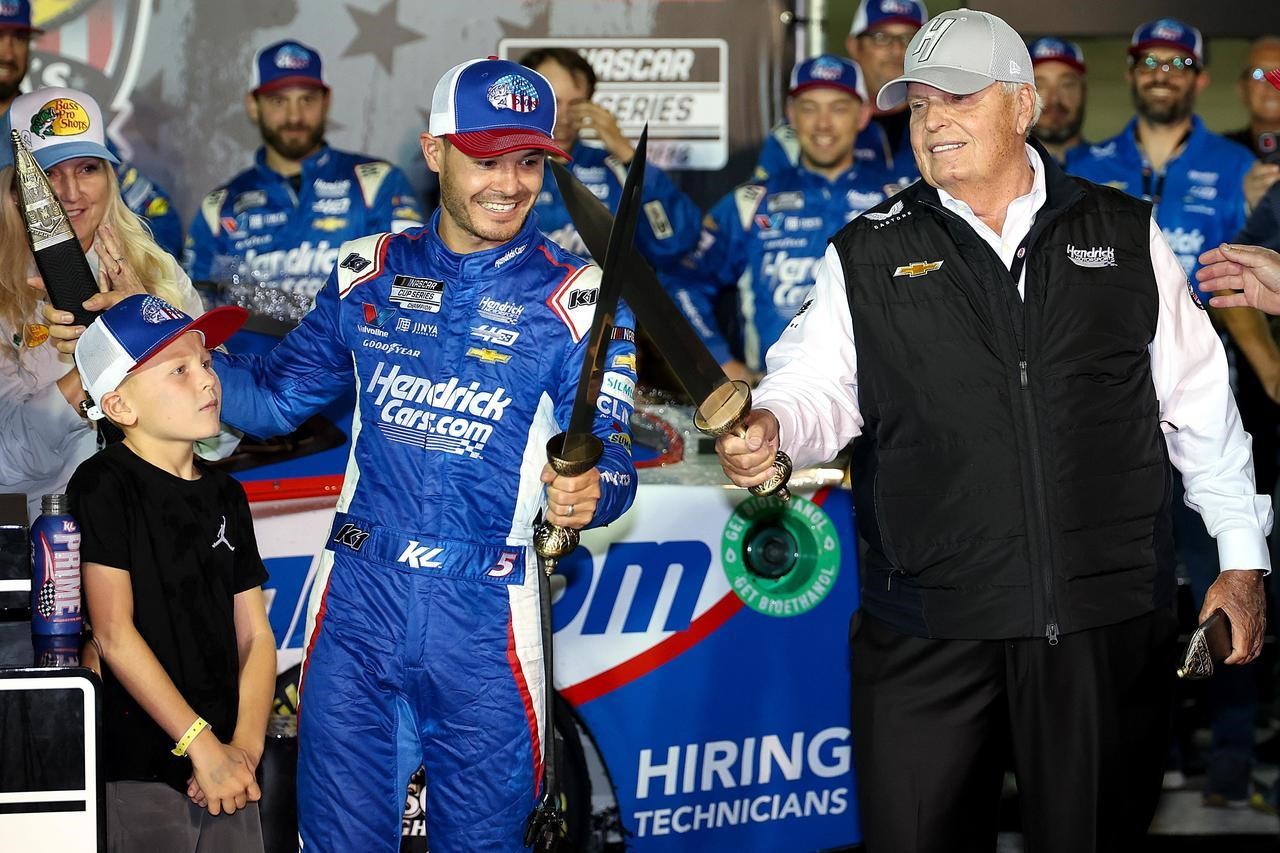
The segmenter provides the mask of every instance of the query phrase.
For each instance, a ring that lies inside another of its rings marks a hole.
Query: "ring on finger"
[[[572,503],[566,506],[564,515],[568,516],[573,515],[575,507]]]

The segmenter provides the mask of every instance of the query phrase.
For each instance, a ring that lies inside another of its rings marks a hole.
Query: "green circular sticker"
[[[797,616],[811,611],[822,601],[834,586],[840,568],[840,542],[831,519],[819,505],[794,494],[790,500],[785,502],[774,496],[750,497],[737,506],[724,528],[721,551],[722,565],[733,590],[746,605],[763,614],[779,617]]]

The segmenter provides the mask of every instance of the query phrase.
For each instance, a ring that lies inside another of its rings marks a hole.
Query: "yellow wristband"
[[[173,755],[181,757],[186,755],[187,749],[197,736],[208,727],[209,729],[209,725],[202,717],[198,717],[186,731],[171,751]]]

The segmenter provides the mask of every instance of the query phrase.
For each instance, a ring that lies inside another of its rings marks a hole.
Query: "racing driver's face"
[[[421,138],[423,153],[431,169],[439,174],[442,214],[440,227],[442,240],[453,250],[460,253],[469,253],[497,247],[513,239],[522,227],[542,187],[545,153],[534,149],[519,151],[488,158],[473,158],[463,153],[443,138],[424,133]]]

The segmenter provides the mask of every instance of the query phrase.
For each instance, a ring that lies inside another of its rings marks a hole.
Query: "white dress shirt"
[[[1183,269],[1154,220],[1150,223],[1150,252],[1160,300],[1155,337],[1149,347],[1152,377],[1170,458],[1183,477],[1186,504],[1200,513],[1210,535],[1215,536],[1222,569],[1271,569],[1265,537],[1273,522],[1270,497],[1256,494],[1251,456],[1251,438],[1244,430],[1230,389],[1225,351],[1205,312],[1192,303]],[[862,431],[863,419],[858,406],[857,357],[842,265],[833,246],[828,246],[810,295],[814,303],[788,327],[767,354],[767,374],[753,394],[754,407],[771,410],[780,424],[780,449],[789,454],[797,468],[828,461]],[[938,189],[942,204],[969,224],[1009,266],[1047,198],[1043,166],[1038,155],[1028,145],[1027,154],[1035,174],[1031,191],[1009,203],[1001,234],[978,219],[967,204]],[[1025,268],[1017,286],[1020,296],[1024,293]]]

